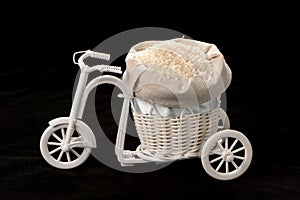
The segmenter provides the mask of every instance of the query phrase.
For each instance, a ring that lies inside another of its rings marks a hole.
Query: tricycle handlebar
[[[107,62],[110,58],[110,54],[103,53],[91,51],[92,50],[86,50],[88,51],[83,51],[75,52],[73,55],[73,61],[74,63],[79,65],[80,68],[85,68],[86,71],[90,72],[98,70],[98,71],[105,72],[110,72],[117,73],[122,74],[121,67],[105,65],[98,65],[90,67],[87,66],[84,62],[85,59],[89,57],[105,60],[107,60]],[[78,54],[82,54],[79,58],[77,62],[76,60],[76,55]]]

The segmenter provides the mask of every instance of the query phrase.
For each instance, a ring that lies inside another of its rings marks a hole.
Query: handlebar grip
[[[90,57],[104,60],[109,61],[110,58],[110,54],[95,52],[91,51],[90,53]]]
[[[110,72],[122,74],[122,72],[121,67],[115,66],[107,66],[105,67],[104,67],[102,71],[105,72]]]

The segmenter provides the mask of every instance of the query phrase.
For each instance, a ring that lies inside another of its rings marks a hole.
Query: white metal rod
[[[73,133],[78,115],[80,110],[81,100],[82,102],[82,97],[84,92],[88,77],[88,73],[83,69],[82,68],[80,75],[75,94],[73,101],[71,110],[70,115],[70,122],[67,129],[66,136],[66,141],[65,139],[66,144],[70,143],[70,139]]]

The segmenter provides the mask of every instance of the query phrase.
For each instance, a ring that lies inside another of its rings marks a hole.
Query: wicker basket
[[[219,107],[209,112],[203,113],[199,113],[181,114],[180,116],[171,118],[167,117],[162,117],[158,115],[143,114],[135,112],[134,106],[132,106],[133,115],[137,131],[141,144],[138,148],[138,151],[149,158],[153,157],[158,159],[168,161],[172,160],[198,156],[200,155],[200,151],[202,146],[208,137],[217,131],[218,127],[219,115]]]

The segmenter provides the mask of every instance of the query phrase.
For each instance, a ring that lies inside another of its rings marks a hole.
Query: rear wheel
[[[205,170],[208,174],[214,178],[221,180],[228,180],[236,178],[243,174],[246,171],[250,164],[252,159],[252,148],[250,143],[246,136],[241,133],[237,131],[231,130],[224,130],[219,132],[218,132],[208,138],[203,147],[201,154],[201,158],[203,166]]]

